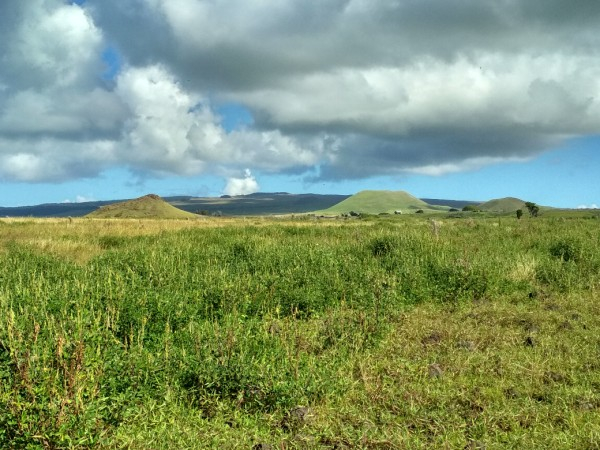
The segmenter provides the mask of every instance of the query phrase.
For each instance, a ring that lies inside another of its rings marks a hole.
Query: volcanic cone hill
[[[103,206],[86,216],[90,218],[129,218],[168,219],[197,219],[197,215],[180,209],[173,206],[154,194],[150,194],[133,200]]]
[[[506,197],[504,198],[490,200],[479,205],[478,204],[478,208],[484,211],[493,212],[514,212],[519,209],[526,211],[525,201],[517,198],[511,197]]]
[[[400,210],[404,213],[413,213],[418,210],[431,211],[447,211],[449,207],[431,205],[419,199],[404,191],[382,191],[367,190],[359,192],[334,206],[319,212],[323,214],[341,214],[353,211],[359,213],[373,214],[386,213],[393,213]]]

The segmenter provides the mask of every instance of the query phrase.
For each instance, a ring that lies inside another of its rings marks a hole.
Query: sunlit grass
[[[204,218],[193,220],[0,219],[0,448],[249,448],[261,444],[284,448],[599,448],[600,444],[600,366],[597,361],[600,331],[600,242],[595,219],[439,218],[436,228],[428,218],[390,217],[355,220],[321,220],[309,216],[297,218]]]

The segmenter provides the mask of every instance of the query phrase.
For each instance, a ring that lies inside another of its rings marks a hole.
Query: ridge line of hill
[[[366,190],[353,195],[331,194],[292,194],[285,192],[263,192],[240,196],[198,197],[184,195],[163,197],[162,200],[175,207],[188,213],[226,215],[231,216],[244,215],[298,214],[314,212],[330,214],[340,214],[352,211],[377,214],[383,212],[390,213],[403,208],[409,213],[420,209],[431,212],[447,211],[452,208],[461,209],[467,205],[474,205],[482,210],[490,212],[510,212],[524,208],[525,201],[511,197],[491,200],[486,202],[425,198],[417,198],[407,192],[384,190],[380,191]],[[71,203],[48,203],[29,206],[9,207],[0,207],[0,217],[79,217],[84,216],[102,207],[131,200],[125,199]]]

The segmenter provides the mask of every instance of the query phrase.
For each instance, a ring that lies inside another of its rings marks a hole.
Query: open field
[[[600,447],[600,221],[588,214],[585,218],[552,217],[524,218],[467,215],[433,221],[416,215],[346,220],[239,218],[201,218],[190,220],[0,219],[0,448],[116,448],[151,449],[184,448],[381,448],[518,448],[587,449]]]

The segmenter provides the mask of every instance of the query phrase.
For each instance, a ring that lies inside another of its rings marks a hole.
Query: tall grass
[[[335,404],[342,411],[364,402],[364,394],[379,381],[369,380],[375,370],[396,371],[411,361],[390,360],[389,346],[407,316],[420,308],[436,308],[440,311],[460,311],[482,304],[521,305],[566,295],[569,300],[588,295],[596,301],[600,277],[600,240],[596,220],[523,220],[495,219],[443,221],[435,235],[426,221],[410,217],[381,220],[336,222],[321,225],[306,221],[211,221],[200,223],[144,221],[5,221],[0,223],[0,447],[58,448],[111,447],[167,448],[173,446],[220,447],[251,446],[258,442],[284,442],[304,446],[361,445],[354,431],[338,428],[337,417],[319,419],[314,423],[290,419],[290,412],[300,405],[326,409]],[[417,442],[430,424],[416,421],[414,430],[383,443]],[[467,440],[459,427],[450,431],[441,428],[433,434]],[[398,399],[379,399],[381,415]],[[454,425],[451,404],[435,414],[448,413],[448,423]],[[585,390],[590,386],[573,382],[572,389]],[[567,423],[562,429],[568,435],[577,431]]]

